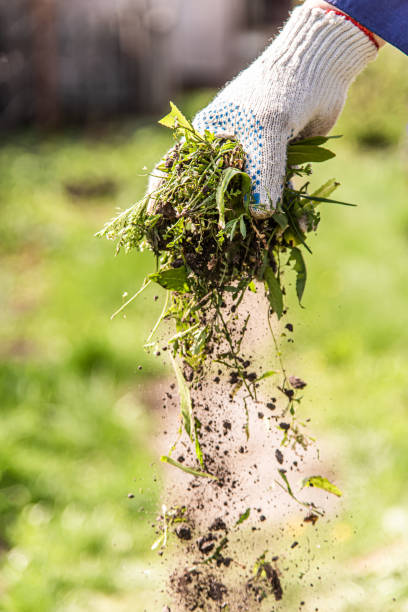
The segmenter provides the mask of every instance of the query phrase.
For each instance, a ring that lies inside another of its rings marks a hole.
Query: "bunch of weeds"
[[[199,133],[171,102],[171,112],[159,122],[172,130],[177,142],[155,170],[160,178],[156,190],[108,223],[98,235],[117,241],[117,250],[150,250],[155,254],[156,270],[147,276],[140,291],[120,308],[119,312],[152,282],[168,290],[162,313],[146,343],[147,347],[154,345],[153,337],[163,319],[174,321],[175,332],[167,341],[179,386],[183,426],[195,447],[199,469],[188,468],[168,457],[161,458],[194,475],[212,476],[202,470],[204,463],[199,441],[199,422],[193,414],[189,388],[203,377],[207,360],[214,361],[228,369],[233,390],[230,398],[240,389],[244,390],[243,400],[247,411],[247,399],[256,399],[258,382],[277,372],[265,371],[257,374],[248,371],[248,363],[242,358],[242,343],[248,326],[249,314],[236,329],[237,310],[247,291],[256,292],[260,282],[264,287],[268,305],[268,319],[275,314],[279,320],[285,312],[284,268],[292,269],[296,276],[296,292],[300,304],[304,292],[307,276],[303,250],[310,250],[307,244],[308,234],[317,230],[320,219],[319,204],[324,203],[345,204],[328,198],[338,185],[333,178],[315,192],[309,193],[310,162],[321,162],[334,157],[334,153],[323,147],[328,138],[320,137],[295,142],[288,147],[287,169],[282,197],[268,218],[257,220],[251,214],[251,178],[245,171],[246,158],[244,149],[234,136],[209,132]],[[287,411],[294,417],[298,391],[302,386],[297,379],[290,381],[282,364],[282,379],[280,389],[287,399]],[[297,190],[293,185],[294,178],[305,181]],[[298,438],[295,427],[292,438],[295,444]],[[289,425],[284,431],[287,440],[291,429]]]

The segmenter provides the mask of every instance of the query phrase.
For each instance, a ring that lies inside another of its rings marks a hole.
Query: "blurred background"
[[[209,0],[204,4],[195,0],[95,0],[91,3],[80,0],[16,0],[12,3],[2,0],[0,4],[0,107],[2,114],[0,125],[5,129],[32,122],[46,126],[87,121],[120,115],[155,112],[164,108],[171,97],[183,87],[220,85],[246,62],[255,56],[284,19],[290,9],[290,1],[248,0]]]
[[[158,560],[149,551],[153,536],[151,525],[160,499],[160,471],[152,441],[161,424],[157,389],[168,374],[164,364],[143,352],[142,344],[162,306],[149,293],[132,304],[124,317],[109,321],[125,293],[134,294],[152,263],[148,254],[114,255],[114,246],[92,237],[119,208],[126,208],[143,195],[147,172],[172,141],[166,130],[156,125],[172,98],[189,117],[210,100],[216,88],[257,55],[285,18],[291,2],[264,0],[114,0],[70,0],[0,0],[0,450],[0,610],[9,612],[156,611],[155,598],[163,583]],[[314,183],[336,176],[343,183],[338,198],[359,204],[358,209],[324,208],[318,236],[312,240],[313,255],[308,257],[309,280],[302,312],[294,303],[291,308],[297,343],[285,349],[289,369],[309,382],[301,416],[312,419],[309,431],[321,442],[323,467],[331,470],[345,494],[342,502],[317,533],[321,574],[303,610],[388,612],[408,610],[408,146],[406,129],[408,110],[408,58],[388,46],[353,86],[344,113],[334,132],[345,136],[334,145],[338,157],[315,170]],[[289,602],[279,609],[295,610]]]

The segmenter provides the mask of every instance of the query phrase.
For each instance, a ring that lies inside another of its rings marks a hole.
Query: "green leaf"
[[[307,277],[306,267],[302,252],[297,247],[293,247],[288,262],[295,262],[293,267],[296,273],[296,291],[299,302],[300,305],[303,295]]]
[[[278,374],[278,372],[271,370],[269,371],[268,371],[263,374],[258,378],[257,378],[256,382],[258,382],[265,379],[273,376],[274,375]]]
[[[257,293],[257,291],[255,283],[252,281],[251,281],[248,286],[248,288],[251,292],[256,293]]]
[[[357,206],[356,204],[348,203],[340,201],[329,199],[323,197],[311,196],[302,193],[298,195],[300,195],[304,198],[314,201],[319,202],[337,204],[345,206],[355,207]]]
[[[239,518],[235,524],[235,526],[237,526],[241,524],[249,518],[250,514],[250,508],[247,508],[239,517]]]
[[[147,278],[155,282],[164,288],[170,290],[184,293],[189,291],[189,286],[187,280],[187,270],[185,266],[181,266],[177,268],[172,268],[165,270],[161,270],[156,273],[150,274]]]
[[[305,486],[312,487],[316,487],[324,490],[329,493],[333,494],[341,498],[342,493],[337,486],[330,482],[327,478],[320,476],[311,476],[313,477],[305,478],[302,482],[302,488],[307,487]]]
[[[210,332],[207,327],[201,327],[194,332],[193,335],[195,339],[194,345],[192,347],[191,351],[193,355],[198,355],[202,349],[205,345]]]
[[[167,456],[161,456],[161,462],[166,463],[178,468],[183,471],[193,476],[199,477],[203,477],[215,480],[218,480],[218,478],[206,472],[202,472],[193,468],[187,466]]]
[[[290,496],[297,501],[297,499],[293,493],[290,484],[286,475],[285,470],[281,469],[278,470],[278,471],[286,486],[286,489]]]
[[[201,425],[198,419],[193,416],[192,405],[189,387],[188,386],[176,360],[170,352],[169,355],[175,372],[178,385],[178,389],[180,400],[180,409],[185,430],[195,445],[196,455],[199,462],[202,467],[204,464],[202,451],[198,436],[198,431]]]
[[[300,145],[305,146],[312,145],[320,145],[324,144],[328,141],[333,139],[337,139],[343,137],[340,135],[336,135],[332,136],[317,136],[303,139],[295,142],[288,146],[292,147]]]
[[[279,282],[275,276],[272,268],[269,266],[265,268],[264,277],[269,291],[268,298],[272,309],[277,315],[280,320],[283,310],[283,297],[281,288]]]
[[[202,467],[204,466],[203,454],[202,451],[198,436],[198,432],[201,426],[201,423],[197,420],[199,419],[195,418],[194,432],[195,438],[195,445],[196,455],[199,462]]]
[[[214,133],[209,131],[210,130],[204,130],[204,133],[207,141],[212,142],[215,140],[216,136]]]
[[[288,479],[286,475],[286,471],[283,469],[279,469],[278,472],[285,484],[284,487],[280,482],[276,481],[275,482],[295,500],[299,504],[307,508],[312,508],[314,513],[319,514],[317,515],[323,516],[324,512],[320,510],[313,504],[308,503],[300,500],[295,496],[291,487]]]
[[[237,226],[240,219],[239,218],[235,218],[227,223],[225,226],[225,232],[229,239],[232,241],[234,237]]]
[[[182,128],[195,131],[192,125],[186,118],[173,102],[170,101],[171,112],[161,119],[158,123],[172,129]]]
[[[95,234],[96,237],[106,237],[109,239],[115,239],[119,237],[129,218],[135,226],[140,222],[140,223],[144,222],[149,199],[148,195],[141,200],[137,202],[104,225],[104,228]],[[118,249],[121,247],[121,240],[119,240]]]
[[[191,440],[194,441],[192,405],[189,388],[185,380],[181,370],[171,352],[169,352],[170,357],[177,381],[180,400],[180,408],[183,421],[184,427]]]
[[[329,179],[327,182],[311,194],[310,195],[311,198],[316,197],[326,198],[330,196],[337,188],[340,184],[334,179]]]
[[[239,175],[242,181],[241,188],[242,195],[244,199],[251,193],[251,179],[247,173],[235,168],[229,167],[223,171],[222,177],[218,185],[216,193],[216,202],[219,215],[219,227],[224,230],[225,226],[225,194],[232,179]]]
[[[243,215],[241,215],[240,220],[240,231],[243,238],[244,239],[246,238],[247,232],[246,226]]]
[[[282,230],[286,229],[288,225],[288,219],[286,214],[282,212],[277,211],[272,215],[272,219],[280,226]]]
[[[307,145],[299,145],[291,145],[288,150],[287,159],[287,163],[289,166],[300,165],[310,162],[323,162],[335,157],[335,154],[331,151],[322,147]]]

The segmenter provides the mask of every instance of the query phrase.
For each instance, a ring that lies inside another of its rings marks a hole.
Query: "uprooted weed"
[[[217,458],[205,440],[206,429],[200,420],[200,390],[214,364],[229,376],[229,397],[232,402],[238,393],[247,417],[245,429],[249,438],[248,402],[257,400],[261,381],[274,376],[280,377],[276,386],[286,402],[279,417],[274,417],[282,435],[282,444],[306,448],[309,440],[296,419],[296,407],[305,384],[300,378],[287,376],[271,322],[271,316],[281,318],[286,312],[285,300],[290,272],[295,272],[297,298],[301,302],[307,278],[303,249],[308,249],[307,234],[316,231],[320,220],[319,205],[323,203],[343,204],[328,198],[338,185],[333,179],[313,193],[309,193],[310,162],[322,162],[335,155],[321,146],[329,139],[318,137],[296,142],[288,146],[287,170],[282,197],[269,217],[258,220],[252,216],[251,178],[245,172],[245,153],[240,143],[231,135],[200,134],[173,104],[172,111],[160,122],[173,130],[177,142],[155,170],[160,180],[155,191],[108,223],[98,235],[117,241],[117,250],[152,250],[156,259],[156,270],[147,276],[141,289],[114,314],[119,313],[151,283],[157,283],[167,291],[163,310],[146,343],[147,349],[155,346],[155,335],[162,320],[174,322],[174,329],[166,344],[178,382],[183,428],[192,449],[190,466],[171,457],[177,442],[162,460],[179,468],[190,475],[220,481]],[[251,312],[240,315],[238,310],[248,292],[258,292],[261,285],[265,288],[265,312],[280,365],[279,370],[254,371],[243,349]],[[282,595],[277,569],[265,562],[258,563],[256,576],[247,583],[255,594],[264,593],[257,583],[261,578],[272,583],[271,591],[278,600]],[[314,476],[304,481],[303,486],[316,486],[339,496],[340,491],[324,477]],[[164,514],[158,540],[162,547],[177,520]],[[284,469],[278,469],[278,482],[298,502]],[[300,501],[317,520],[319,510],[312,504]],[[293,186],[293,179],[303,183],[298,189]],[[223,599],[224,591],[220,586],[216,593]],[[195,568],[194,581],[201,574]],[[217,554],[210,559],[217,562]]]
[[[343,203],[327,199],[339,184],[333,179],[312,194],[308,194],[309,180],[296,190],[291,181],[296,177],[308,177],[311,173],[310,161],[321,162],[335,155],[321,146],[328,138],[320,137],[304,140],[289,146],[287,171],[282,198],[269,218],[256,221],[251,214],[251,179],[245,172],[245,151],[233,136],[223,135],[217,136],[208,131],[201,135],[173,104],[172,112],[160,122],[171,129],[179,140],[156,169],[161,178],[158,188],[107,224],[98,235],[117,241],[117,250],[150,249],[156,256],[156,271],[148,275],[140,291],[118,310],[117,314],[151,283],[156,282],[168,291],[162,313],[146,343],[147,348],[155,345],[153,338],[161,321],[165,319],[174,321],[176,333],[167,339],[179,383],[184,387],[181,394],[182,412],[189,404],[185,382],[196,382],[205,373],[204,364],[208,358],[228,368],[236,388],[244,386],[248,398],[256,398],[257,383],[273,374],[267,371],[256,374],[247,370],[248,366],[241,356],[241,349],[250,314],[237,326],[236,312],[247,291],[256,291],[256,280],[264,284],[268,307],[267,317],[274,314],[280,319],[285,311],[285,271],[291,267],[296,275],[296,291],[300,303],[304,291],[307,274],[302,248],[309,250],[307,243],[307,234],[317,229],[320,219],[318,207],[322,202]],[[303,388],[300,383],[287,377],[283,367],[281,388],[288,398],[290,412],[293,416],[297,390]],[[190,437],[194,439],[194,421],[189,408],[183,415],[184,426]],[[184,377],[178,372],[177,357],[184,363]],[[231,302],[229,315],[225,315],[226,301]]]

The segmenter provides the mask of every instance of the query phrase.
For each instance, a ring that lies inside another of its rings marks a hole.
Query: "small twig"
[[[170,295],[170,291],[166,291],[166,297],[162,311],[152,330],[147,339],[145,343],[145,345],[147,345],[155,333],[159,326],[161,322],[165,317],[169,300]]]
[[[150,279],[148,282],[144,283],[140,290],[139,290],[128,300],[114,313],[111,316],[111,320],[112,320],[121,312],[139,295],[146,289],[148,285],[150,285],[152,281]]]

